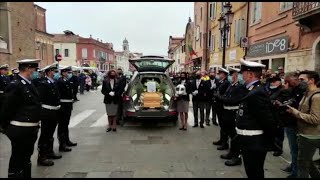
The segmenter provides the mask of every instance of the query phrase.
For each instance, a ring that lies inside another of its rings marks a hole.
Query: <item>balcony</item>
[[[310,18],[310,17],[320,13],[320,2],[294,2],[293,5],[293,10],[292,15],[294,20],[297,21],[308,18]]]

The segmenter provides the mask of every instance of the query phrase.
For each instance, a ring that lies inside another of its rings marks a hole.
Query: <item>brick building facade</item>
[[[0,33],[2,45],[0,47],[0,64],[9,64],[10,68],[18,67],[16,61],[19,60],[29,58],[35,58],[35,25],[34,6],[33,2],[0,2]]]
[[[37,5],[34,5],[35,21],[35,45],[36,43],[35,52],[36,58],[41,59],[39,67],[44,67],[55,62],[54,57],[54,50],[53,39],[54,35],[47,33],[46,28],[46,9],[43,8]]]

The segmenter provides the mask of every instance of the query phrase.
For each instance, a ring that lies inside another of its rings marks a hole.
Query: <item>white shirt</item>
[[[53,84],[54,82],[54,80],[49,77],[47,77]]]
[[[112,91],[114,87],[114,79],[110,79],[110,84]]]
[[[199,80],[198,78],[196,81],[197,90],[198,89],[201,82],[200,78]]]

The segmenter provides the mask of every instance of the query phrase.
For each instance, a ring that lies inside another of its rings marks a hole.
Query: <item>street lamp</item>
[[[222,63],[222,67],[225,68],[225,61],[226,45],[226,41],[227,35],[231,27],[232,21],[233,21],[233,17],[234,13],[231,11],[232,5],[228,1],[224,6],[224,12],[222,12],[220,18],[218,19],[219,23],[219,27],[222,38],[223,37],[222,41],[223,45]]]

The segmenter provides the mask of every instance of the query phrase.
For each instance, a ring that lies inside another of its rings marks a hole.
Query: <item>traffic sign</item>
[[[58,53],[55,57],[56,62],[57,61],[61,61],[62,60],[62,56],[59,54]]]

